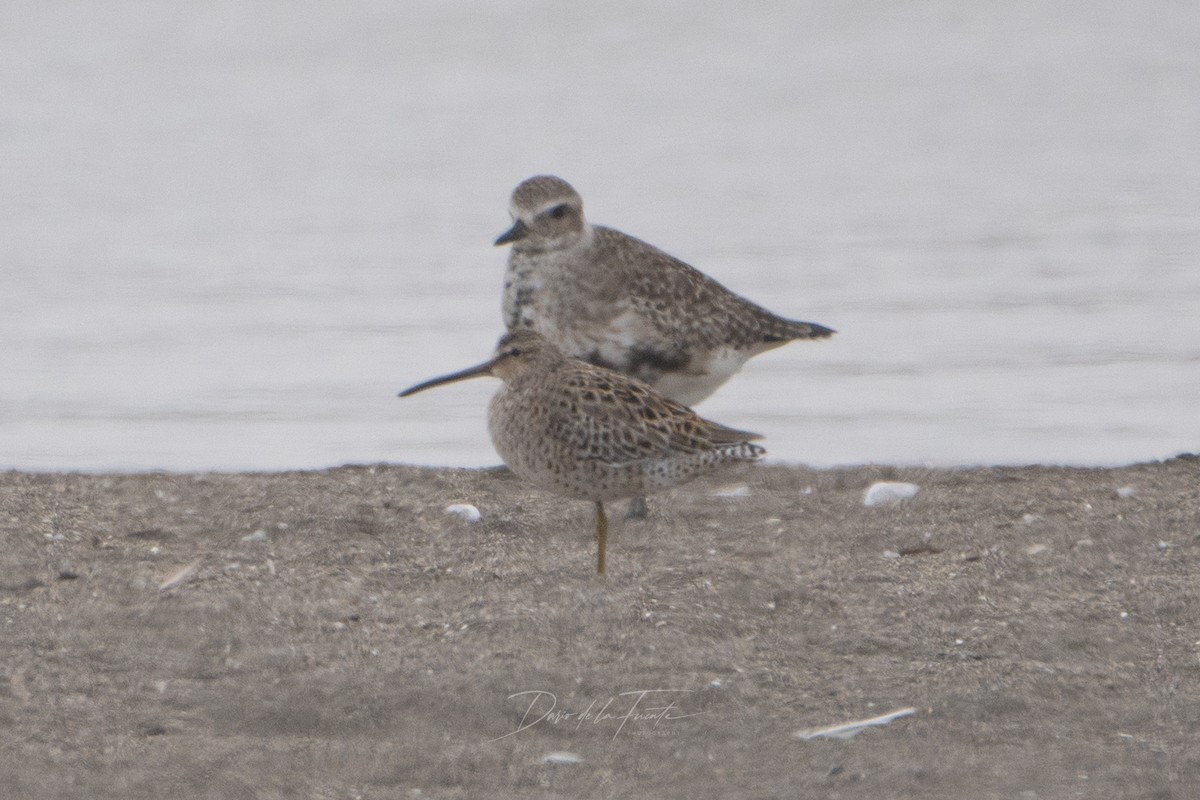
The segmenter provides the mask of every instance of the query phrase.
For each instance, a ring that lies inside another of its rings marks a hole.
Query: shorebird
[[[612,370],[567,357],[537,332],[520,330],[502,336],[492,359],[476,366],[419,383],[399,393],[402,398],[440,385],[482,376],[495,376],[504,382],[490,402],[488,418],[489,434],[500,457],[516,475],[556,494],[594,502],[596,518],[597,573],[605,572],[608,523],[603,501],[640,496],[682,483],[727,462],[755,461],[766,451],[751,441],[761,436],[705,420],[687,407],[664,396],[645,383]]]
[[[507,330],[531,329],[538,331],[569,356],[622,372],[644,381],[668,397],[687,406],[698,404],[736,373],[751,357],[794,340],[826,338],[835,332],[820,324],[784,319],[730,290],[686,263],[641,240],[614,229],[586,222],[581,197],[569,183],[553,175],[531,176],[516,187],[509,203],[513,226],[495,240],[496,245],[512,244],[505,279],[502,312]],[[637,518],[646,516],[645,498],[633,497],[627,516]]]
[[[710,395],[754,356],[794,340],[827,338],[835,331],[819,324],[782,318],[730,290],[682,261],[645,242],[614,229],[586,222],[581,197],[569,183],[555,176],[541,175],[524,180],[513,192],[510,205],[513,226],[495,240],[496,245],[512,244],[505,279],[502,313],[507,330],[536,329],[567,355],[637,377],[676,401],[690,407]]]

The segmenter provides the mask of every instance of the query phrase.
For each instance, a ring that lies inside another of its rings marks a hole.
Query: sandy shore
[[[559,797],[1186,798],[1200,783],[1200,460],[1180,459],[1116,469],[1014,468],[932,469],[748,467],[654,497],[649,520],[615,526],[606,578],[595,576],[590,507],[529,489],[505,472],[383,466],[272,474],[0,474],[0,727],[0,796],[15,798],[388,798]],[[916,713],[847,739],[795,737],[794,733],[911,707]],[[891,507],[863,507],[863,491],[876,480],[909,480],[921,488],[914,499]],[[444,511],[451,503],[472,503],[483,517],[474,523]]]

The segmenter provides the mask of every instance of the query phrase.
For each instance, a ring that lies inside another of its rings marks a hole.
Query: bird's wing
[[[561,380],[562,397],[549,419],[550,433],[571,451],[582,458],[622,464],[668,456],[703,452],[720,445],[747,441],[759,437],[755,434],[739,431],[707,421],[686,407],[659,394],[642,382],[611,371],[578,362]]]
[[[795,339],[827,337],[835,331],[822,325],[783,318],[732,291],[690,265],[643,241],[611,229],[596,229],[604,234],[598,239],[605,257],[618,264],[638,315],[649,322],[659,334],[659,343],[664,353],[697,348],[712,349],[724,346],[739,349],[763,349]],[[693,313],[673,314],[672,310],[682,308]],[[701,308],[706,313],[694,313]]]

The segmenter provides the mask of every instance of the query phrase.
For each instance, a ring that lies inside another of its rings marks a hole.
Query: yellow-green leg
[[[596,511],[596,534],[598,550],[597,563],[597,573],[602,575],[605,571],[606,557],[606,549],[608,529],[608,521],[601,501],[596,501],[595,505]]]

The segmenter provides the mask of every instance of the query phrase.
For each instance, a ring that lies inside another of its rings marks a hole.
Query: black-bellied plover
[[[515,224],[495,241],[497,245],[512,244],[505,280],[502,317],[508,330],[529,329],[538,331],[567,355],[637,377],[675,401],[692,406],[710,395],[754,356],[794,340],[826,338],[835,331],[819,324],[785,319],[738,295],[682,261],[645,242],[614,229],[587,223],[579,194],[562,178],[544,175],[526,179],[512,193],[510,212]]]
[[[603,504],[606,500],[636,497],[685,482],[726,462],[757,460],[765,451],[753,442],[759,435],[729,428],[707,420],[637,379],[563,355],[555,346],[533,331],[519,330],[503,336],[492,359],[482,364],[418,384],[399,393],[403,397],[443,384],[481,376],[499,377],[504,383],[490,401],[488,428],[497,453],[516,475],[562,496],[590,500],[596,505],[597,573],[605,572],[608,523]]]

